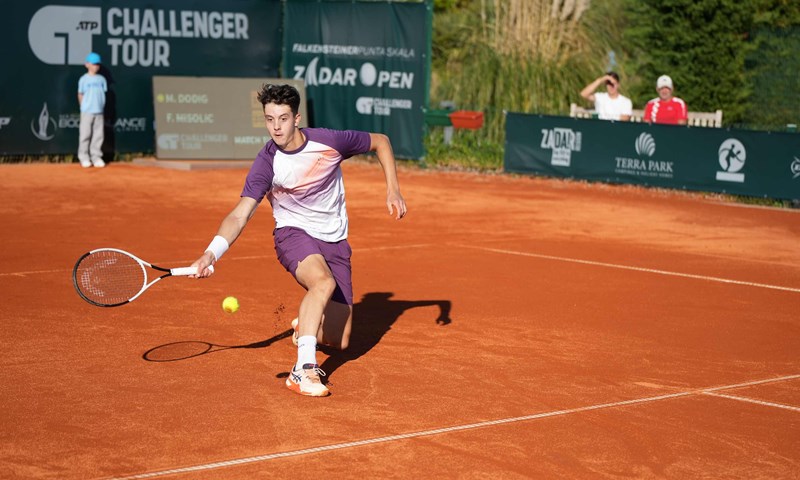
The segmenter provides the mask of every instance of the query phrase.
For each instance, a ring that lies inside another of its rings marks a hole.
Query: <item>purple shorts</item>
[[[352,253],[351,247],[346,239],[333,243],[326,242],[313,238],[300,228],[292,227],[285,227],[274,230],[274,240],[276,253],[281,264],[296,278],[296,270],[300,261],[313,254],[320,254],[325,259],[337,285],[331,299],[338,303],[353,305],[353,295],[350,258]]]

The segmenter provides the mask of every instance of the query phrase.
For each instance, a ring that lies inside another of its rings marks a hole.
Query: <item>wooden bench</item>
[[[717,110],[714,112],[688,112],[688,125],[696,127],[707,127],[722,128],[722,110]],[[595,112],[593,109],[586,109],[574,103],[570,104],[570,112],[569,116],[575,118],[594,118]],[[643,122],[644,110],[633,109],[630,122]]]

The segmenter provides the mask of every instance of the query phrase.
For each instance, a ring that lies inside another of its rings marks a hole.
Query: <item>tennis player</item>
[[[347,348],[352,325],[353,293],[351,278],[351,248],[347,241],[348,227],[341,162],[351,156],[374,151],[383,170],[387,187],[386,203],[389,214],[400,220],[407,214],[406,204],[400,192],[392,146],[388,138],[383,134],[349,130],[345,131],[316,128],[299,128],[300,94],[293,86],[265,84],[258,93],[271,139],[258,154],[246,178],[239,202],[222,221],[217,233],[202,256],[192,264],[201,272],[195,277],[209,277],[212,273],[208,267],[215,264],[239,236],[265,195],[269,200],[275,220],[274,242],[278,260],[307,292],[300,303],[298,317],[292,322],[297,346],[297,359],[286,381],[286,387],[297,393],[310,396],[327,396],[330,392],[320,379],[325,373],[319,368],[316,358],[316,347],[318,343],[341,349]]]

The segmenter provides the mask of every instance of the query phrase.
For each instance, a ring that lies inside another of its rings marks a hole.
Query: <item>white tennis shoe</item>
[[[287,387],[292,391],[301,395],[319,397],[330,395],[330,391],[322,382],[320,376],[325,376],[325,372],[320,369],[318,365],[314,364],[306,364],[300,369],[292,368],[285,382]]]

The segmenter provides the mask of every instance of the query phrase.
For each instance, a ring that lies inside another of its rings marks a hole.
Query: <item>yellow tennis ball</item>
[[[238,311],[239,307],[239,303],[237,298],[232,296],[228,296],[223,300],[222,305],[223,310],[228,313],[234,313]]]

